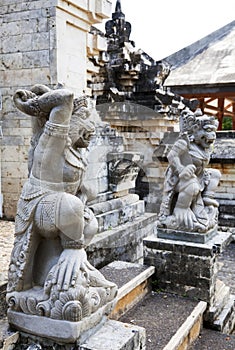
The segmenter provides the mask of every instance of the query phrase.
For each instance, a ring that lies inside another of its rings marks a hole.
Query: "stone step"
[[[216,320],[218,316],[222,311],[225,306],[228,302],[230,297],[230,288],[223,283],[222,281],[218,280],[217,279],[216,284],[215,300],[213,304],[206,313],[206,319],[205,323],[209,324],[207,325],[213,324],[214,320]]]
[[[119,287],[117,304],[110,317],[111,318],[116,320],[127,313],[132,307],[138,308],[140,303],[151,290],[151,277],[154,272],[154,267],[148,267],[143,265],[130,263],[120,261],[116,261],[101,269],[101,271],[106,278],[116,283]],[[203,320],[203,315],[207,306],[207,302],[199,302],[165,347],[164,350],[173,350],[188,349],[198,336],[199,335]]]
[[[127,205],[123,208],[123,207],[116,209],[100,214],[96,215],[96,218],[98,222],[98,233],[118,227],[118,226],[132,221],[137,217],[142,216],[145,212],[145,208],[144,201],[142,200],[138,200],[137,202]]]
[[[222,253],[226,248],[232,241],[233,240],[232,233],[233,232],[228,232],[218,231],[218,234],[212,238],[211,243],[216,249],[217,249],[218,253]]]
[[[146,338],[145,329],[134,325],[123,323],[113,320],[108,320],[103,326],[100,330],[99,330],[93,335],[87,339],[87,341],[80,345],[79,348],[81,350],[93,350],[97,349],[102,350],[145,350]]]
[[[0,349],[3,350],[12,350],[17,342],[19,338],[19,332],[16,332],[9,330],[9,325],[6,317],[0,319]]]
[[[114,261],[100,270],[105,277],[109,280],[117,284],[118,288],[117,303],[113,311],[110,316],[111,319],[117,320],[135,305],[143,299],[146,294],[150,293],[152,289],[151,278],[155,271],[155,268],[151,266],[145,266],[141,264],[138,264],[120,261]]]
[[[182,325],[174,335],[169,342],[164,348],[163,350],[177,350],[190,349],[190,348],[193,343],[198,337],[199,336],[203,321],[203,313],[206,311],[207,303],[202,301],[198,303],[198,304]]]
[[[235,322],[235,295],[231,295],[228,302],[227,303],[220,314],[219,314],[217,318],[211,326],[211,328],[228,334],[233,330]]]

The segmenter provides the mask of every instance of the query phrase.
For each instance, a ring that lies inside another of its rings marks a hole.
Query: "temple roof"
[[[164,59],[172,66],[170,74],[166,80],[165,85],[170,86],[195,85],[228,84],[235,83],[235,21],[232,22],[205,37],[169,56]]]

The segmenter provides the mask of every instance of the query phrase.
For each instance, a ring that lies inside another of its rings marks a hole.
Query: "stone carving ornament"
[[[64,320],[72,322],[81,322],[88,320],[83,330],[98,324],[105,313],[109,313],[113,305],[117,290],[116,285],[106,280],[101,273],[92,266],[87,260],[85,249],[97,231],[97,221],[92,212],[86,205],[86,201],[92,195],[93,189],[86,188],[83,183],[86,166],[86,161],[83,155],[83,149],[87,148],[95,129],[94,124],[89,116],[86,97],[82,96],[74,99],[71,92],[63,88],[52,90],[42,85],[36,85],[30,90],[17,90],[14,96],[14,102],[18,109],[28,115],[32,116],[33,128],[33,134],[29,156],[29,177],[24,186],[19,200],[15,224],[15,241],[9,269],[9,281],[7,291],[7,298],[9,305],[8,317],[10,323],[22,329],[24,315],[34,315],[57,320]],[[59,325],[61,334],[64,326]]]
[[[212,116],[203,115],[199,109],[194,113],[188,110],[182,112],[180,119],[180,135],[168,155],[169,165],[165,177],[164,190],[159,219],[159,226],[167,228],[192,232],[199,232],[203,233],[215,227],[217,223],[218,209],[218,202],[213,198],[221,176],[219,171],[215,169],[206,168],[209,162],[211,150],[216,137],[216,132],[218,125],[218,121]]]

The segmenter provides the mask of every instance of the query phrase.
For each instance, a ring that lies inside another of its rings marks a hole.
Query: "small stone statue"
[[[9,270],[9,281],[7,291],[7,298],[9,305],[9,322],[20,329],[24,321],[14,315],[35,315],[42,316],[46,323],[46,318],[76,322],[86,320],[86,326],[80,329],[86,330],[99,323],[103,315],[111,311],[117,291],[116,285],[106,280],[100,272],[90,265],[87,259],[85,248],[96,233],[98,227],[96,218],[90,209],[85,205],[86,201],[94,191],[85,187],[83,181],[86,165],[86,161],[83,155],[83,149],[88,147],[91,137],[96,129],[90,117],[86,99],[83,95],[75,99],[70,91],[63,88],[52,90],[42,85],[35,85],[31,91],[25,90],[17,90],[14,96],[14,102],[18,109],[32,117],[33,125],[33,134],[29,156],[29,177],[24,186],[19,200],[15,224],[16,228],[15,239]],[[60,333],[63,334],[63,326],[60,324]]]
[[[180,135],[168,155],[169,166],[166,172],[165,178],[163,198],[160,210],[159,219],[159,227],[194,232],[204,233],[216,226],[218,213],[218,203],[214,198],[214,194],[219,182],[221,176],[219,170],[206,168],[209,162],[212,146],[216,138],[216,132],[218,125],[217,120],[212,116],[203,115],[199,109],[194,113],[188,110],[184,110],[180,117]]]

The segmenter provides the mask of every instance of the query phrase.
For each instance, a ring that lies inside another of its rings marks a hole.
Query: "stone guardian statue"
[[[217,224],[218,210],[218,202],[213,198],[221,176],[219,171],[215,169],[207,168],[209,162],[213,144],[216,138],[216,131],[218,126],[218,122],[214,117],[203,114],[198,110],[194,113],[188,110],[184,110],[180,117],[180,135],[168,155],[169,165],[165,175],[165,179],[162,204],[161,205],[159,217],[159,227],[164,228],[192,232],[204,233],[215,228]]]
[[[95,129],[87,107],[87,99],[83,95],[75,99],[70,91],[63,88],[52,90],[43,85],[36,85],[30,90],[17,90],[14,96],[14,103],[19,110],[32,117],[33,127],[33,134],[29,156],[29,176],[24,186],[19,200],[15,224],[15,241],[9,268],[9,280],[7,290],[7,298],[9,306],[8,315],[9,323],[15,328],[44,337],[69,343],[75,341],[83,334],[99,324],[113,308],[117,291],[116,285],[106,280],[101,273],[92,266],[87,260],[85,249],[97,231],[97,221],[93,213],[86,205],[86,201],[94,191],[85,187],[83,181],[87,163],[82,151],[87,148]]]

